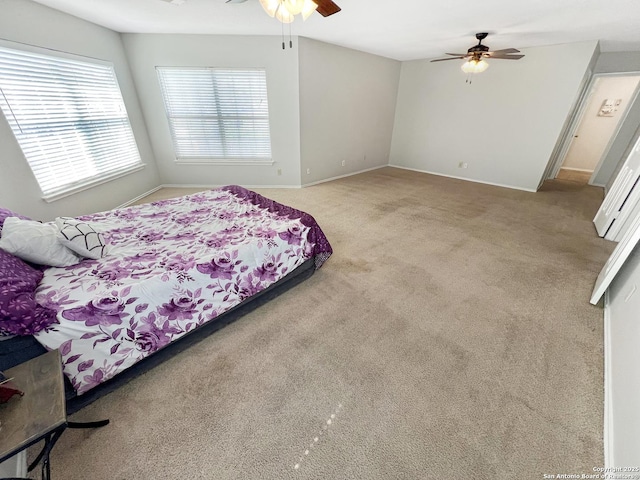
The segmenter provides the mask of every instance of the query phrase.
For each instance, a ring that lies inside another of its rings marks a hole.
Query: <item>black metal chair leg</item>
[[[28,466],[27,471],[30,472],[35,468],[42,458],[50,438],[48,435],[46,438],[45,436],[45,443],[42,449],[32,463]]]
[[[44,457],[44,458],[42,462],[42,480],[50,480],[51,476],[50,469],[50,458],[48,454]]]
[[[67,422],[67,427],[76,429],[83,428],[97,428],[105,426],[109,423],[109,419],[97,421],[91,422]]]
[[[61,428],[50,434],[45,437],[45,443],[42,449],[35,459],[28,467],[27,471],[30,472],[42,461],[42,480],[50,480],[50,461],[49,456],[55,444],[66,428],[82,429],[85,428],[97,428],[105,426],[109,424],[109,419],[92,422],[69,422]]]
[[[61,428],[53,433],[53,435],[48,435],[45,439],[45,444],[43,448],[34,461],[28,467],[27,471],[30,472],[34,469],[41,460],[43,460],[43,475],[44,473],[44,464],[49,462],[49,456],[55,444],[62,434],[65,428]]]

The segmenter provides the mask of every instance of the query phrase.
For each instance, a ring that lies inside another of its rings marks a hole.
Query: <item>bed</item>
[[[228,186],[187,196],[78,217],[73,225],[89,225],[94,232],[100,232],[103,251],[96,259],[87,258],[68,266],[44,268],[34,295],[39,307],[55,312],[54,322],[31,335],[17,335],[0,342],[0,371],[52,349],[60,349],[66,381],[68,411],[72,413],[94,400],[311,276],[332,254],[331,246],[313,217],[238,186]]]

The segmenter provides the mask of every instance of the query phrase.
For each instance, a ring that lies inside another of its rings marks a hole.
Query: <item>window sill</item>
[[[145,168],[146,164],[137,164],[137,165],[103,176],[79,183],[43,196],[41,197],[45,202],[50,203],[72,195],[92,188],[99,185],[103,184],[142,170]]]
[[[175,160],[175,163],[179,165],[206,165],[229,166],[272,166],[275,162],[271,159],[264,160],[250,159],[240,159],[236,160],[224,159],[209,159],[205,160]]]

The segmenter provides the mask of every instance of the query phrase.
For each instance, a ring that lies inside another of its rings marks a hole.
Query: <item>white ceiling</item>
[[[594,40],[600,40],[601,51],[640,51],[640,0],[538,0],[518,1],[496,0],[335,0],[342,8],[341,12],[326,18],[314,13],[305,23],[297,19],[292,25],[292,34],[311,38],[399,60],[438,58],[445,52],[464,52],[475,43],[474,32],[489,31],[491,36],[484,42],[493,49],[511,47],[522,48]],[[226,5],[225,0],[189,0],[178,6],[159,0],[34,0],[39,3],[120,32],[262,35],[281,35],[281,23],[265,14],[257,0],[248,0],[244,3]]]

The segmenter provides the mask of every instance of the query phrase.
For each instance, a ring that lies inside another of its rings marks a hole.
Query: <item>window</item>
[[[266,79],[265,70],[226,70],[210,68],[177,68],[157,67],[158,74],[175,151],[176,161],[185,163],[202,162],[224,163],[225,160],[232,163],[271,164],[271,152]]]
[[[38,182],[46,200],[50,201],[71,193],[139,169],[143,167],[112,64],[90,63],[73,59],[10,49],[0,47],[0,106]]]

